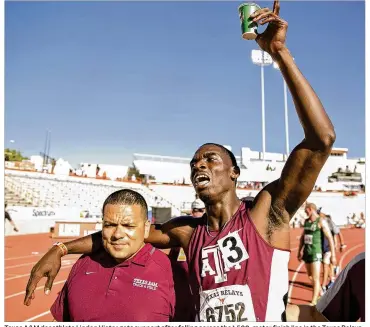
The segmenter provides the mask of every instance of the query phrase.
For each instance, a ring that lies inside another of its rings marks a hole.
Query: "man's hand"
[[[284,20],[279,17],[280,6],[280,2],[277,0],[275,0],[272,11],[268,8],[263,8],[255,12],[250,16],[253,22],[257,23],[261,25],[269,24],[265,31],[262,33],[257,35],[256,41],[262,50],[268,52],[272,57],[285,47],[286,34],[288,27],[288,23]]]
[[[302,256],[301,252],[298,252],[297,257],[298,260],[301,261],[302,261]]]
[[[47,296],[49,294],[53,284],[53,282],[60,269],[61,265],[61,260],[62,254],[58,247],[54,246],[39,260],[33,268],[26,288],[26,293],[24,301],[24,304],[28,306],[31,304],[31,300],[35,299],[35,294],[34,292],[38,283],[42,277],[47,277],[47,280],[45,284],[44,291]]]
[[[299,305],[287,304],[286,311],[286,316],[287,322],[326,322],[328,321],[325,316],[318,311],[315,306],[303,305]]]

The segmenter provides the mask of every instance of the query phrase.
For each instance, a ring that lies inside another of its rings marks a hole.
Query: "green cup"
[[[258,27],[257,23],[251,22],[250,18],[251,17],[249,16],[258,10],[262,8],[257,5],[258,4],[252,3],[243,3],[245,4],[241,4],[238,8],[241,25],[242,35],[243,38],[247,40],[254,40],[257,36],[257,27]]]

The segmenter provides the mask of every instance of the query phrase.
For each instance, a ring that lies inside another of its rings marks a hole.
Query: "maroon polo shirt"
[[[171,321],[174,314],[175,298],[173,279],[170,262],[166,255],[147,243],[131,260],[118,264],[104,249],[94,254],[83,256],[75,263],[63,288],[51,308],[51,312],[56,321],[99,322],[164,322]]]

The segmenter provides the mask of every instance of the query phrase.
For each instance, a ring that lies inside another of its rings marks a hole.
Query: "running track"
[[[5,237],[5,321],[36,321],[49,322],[53,319],[49,311],[49,309],[63,285],[74,262],[78,259],[79,255],[70,255],[63,258],[61,270],[55,280],[53,288],[49,296],[43,294],[43,287],[46,279],[42,279],[35,292],[35,298],[29,307],[23,305],[24,294],[30,271],[34,265],[55,241],[50,238],[48,234],[35,234],[33,235],[11,236]],[[311,300],[312,289],[307,276],[304,265],[297,260],[297,251],[299,244],[299,237],[302,231],[301,229],[296,229],[291,231],[291,247],[292,251],[289,266],[290,287],[289,288],[289,300],[293,303],[307,303]],[[343,253],[337,253],[337,259],[342,268],[357,254],[364,251],[365,235],[364,230],[356,229],[342,229],[342,231],[347,247]]]

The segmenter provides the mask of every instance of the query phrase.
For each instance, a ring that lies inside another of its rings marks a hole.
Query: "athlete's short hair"
[[[202,147],[208,145],[213,145],[219,147],[222,151],[228,155],[232,162],[232,165],[239,168],[237,164],[236,158],[235,157],[233,153],[228,149],[222,145],[215,143],[206,143],[201,146]]]
[[[307,201],[306,206],[306,207],[311,209],[315,211],[316,212],[317,212],[317,208],[316,204],[312,203],[308,203]]]
[[[117,191],[116,191],[109,195],[104,202],[102,209],[103,214],[104,216],[104,210],[106,206],[106,205],[110,204],[115,205],[134,205],[136,204],[141,206],[144,212],[145,220],[147,219],[148,215],[148,207],[145,198],[139,193],[130,189],[122,189]]]

